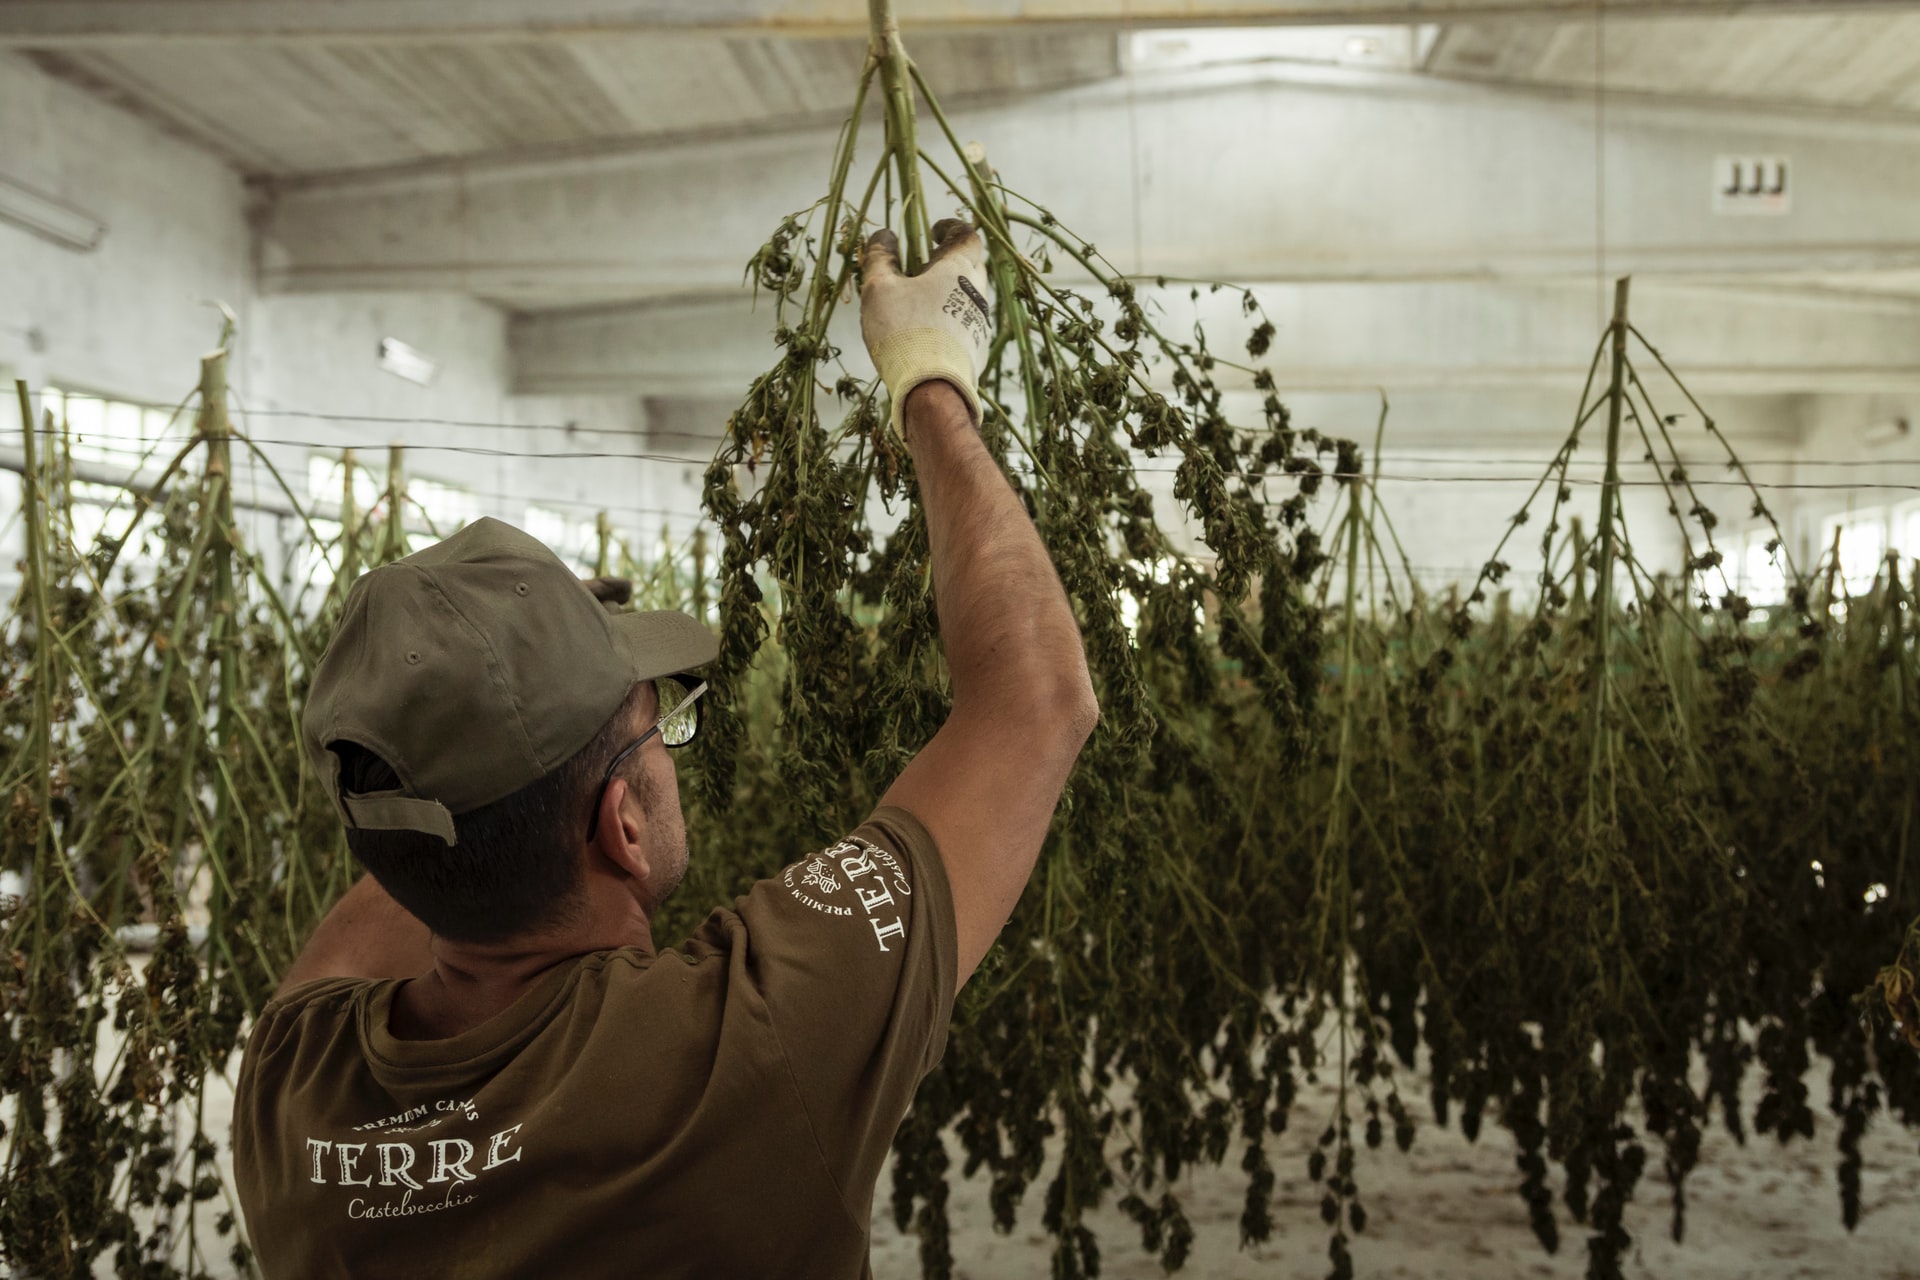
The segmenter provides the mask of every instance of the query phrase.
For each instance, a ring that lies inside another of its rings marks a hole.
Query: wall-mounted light
[[[1138,72],[1180,71],[1232,64],[1287,63],[1326,66],[1360,66],[1370,70],[1411,69],[1415,54],[1415,29],[1406,27],[1350,26],[1342,27],[1221,27],[1135,32],[1125,52],[1128,69]]]
[[[99,219],[79,208],[0,175],[0,219],[68,248],[87,253],[97,248],[107,231],[106,225]]]
[[[379,365],[384,370],[423,387],[431,384],[437,373],[438,363],[411,346],[395,338],[382,338],[379,348]]]
[[[1868,426],[1863,433],[1863,441],[1870,445],[1885,445],[1909,439],[1913,425],[1905,415],[1891,419],[1879,421]]]

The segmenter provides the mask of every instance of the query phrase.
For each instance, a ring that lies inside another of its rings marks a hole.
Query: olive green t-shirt
[[[651,956],[635,949],[592,952],[559,965],[505,1012],[451,1039],[398,1040],[387,1030],[397,982],[333,979],[304,984],[267,1006],[250,1036],[236,1092],[234,1167],[252,1243],[268,1280],[325,1277],[801,1277],[840,1280],[866,1275],[871,1198],[883,1161],[917,1086],[944,1050],[956,976],[955,924],[947,879],[932,838],[909,813],[884,807],[848,838],[757,884],[730,909],[717,909],[684,946]]]

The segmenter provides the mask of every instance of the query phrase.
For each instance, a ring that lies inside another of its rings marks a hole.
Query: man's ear
[[[643,883],[651,872],[645,849],[639,842],[641,826],[630,820],[623,811],[630,789],[626,780],[615,777],[606,788],[601,798],[596,831],[591,844],[592,850],[626,875]]]

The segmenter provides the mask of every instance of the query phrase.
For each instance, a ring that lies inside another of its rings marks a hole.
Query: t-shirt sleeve
[[[773,878],[757,883],[737,908],[748,938],[750,968],[789,1064],[811,1127],[851,1213],[864,1222],[882,1163],[919,1083],[942,1056],[953,1007],[957,962],[954,914],[945,870],[932,838],[918,820],[902,809],[883,807],[845,840],[793,863]]]
[[[287,1136],[301,1123],[303,1108],[291,1095],[326,1085],[326,1052],[340,1036],[355,1034],[351,1011],[354,993],[370,985],[365,979],[327,978],[303,983],[271,999],[257,1017],[246,1044],[235,1091],[232,1121],[235,1181],[251,1233],[257,1242],[274,1231],[290,1194],[287,1168],[263,1157],[263,1151],[285,1151]]]

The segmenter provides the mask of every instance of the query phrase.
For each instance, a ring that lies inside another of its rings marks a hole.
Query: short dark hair
[[[349,850],[400,905],[442,937],[467,943],[493,943],[562,922],[573,907],[584,879],[576,849],[584,841],[589,815],[608,761],[630,738],[637,709],[650,684],[639,683],[588,744],[544,777],[493,803],[454,817],[457,843],[450,847],[432,834],[412,831],[347,828]],[[390,764],[371,750],[349,740],[329,744],[341,761],[340,784],[344,794],[364,794],[396,789],[403,784]]]

